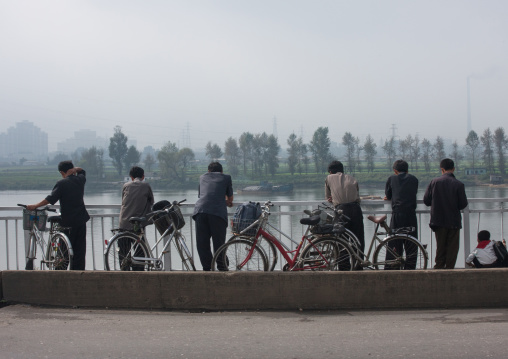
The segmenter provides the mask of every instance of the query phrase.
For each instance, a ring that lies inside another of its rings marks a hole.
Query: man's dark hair
[[[328,172],[334,174],[338,172],[344,173],[344,168],[342,163],[339,161],[332,161],[328,166]]]
[[[486,230],[483,230],[478,233],[478,240],[481,241],[490,240],[490,232]]]
[[[402,160],[396,160],[393,165],[393,169],[399,172],[408,172],[408,164],[406,161]]]
[[[143,168],[137,166],[133,166],[130,170],[129,175],[133,178],[141,178],[144,176],[144,172]]]
[[[63,172],[65,173],[69,170],[75,167],[74,166],[72,162],[73,161],[67,160],[65,161],[61,161],[58,165],[58,170],[59,172]]]
[[[451,170],[455,168],[453,159],[445,158],[440,163],[440,168],[444,169],[446,171]]]
[[[211,162],[208,166],[208,171],[211,172],[223,172],[223,168],[222,165],[218,162]]]

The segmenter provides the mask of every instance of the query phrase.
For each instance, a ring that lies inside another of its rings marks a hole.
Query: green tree
[[[104,172],[104,161],[103,157],[104,151],[93,146],[89,149],[82,152],[81,157],[78,163],[79,167],[85,168],[88,174],[97,178],[101,178]]]
[[[109,156],[113,161],[113,165],[116,169],[119,175],[121,175],[123,170],[124,160],[127,154],[128,149],[127,142],[128,138],[122,132],[120,126],[116,126],[114,130],[114,135],[110,138],[109,151]]]
[[[242,158],[243,172],[245,176],[247,173],[247,166],[250,160],[251,162],[252,160],[253,145],[254,139],[254,135],[248,132],[243,132],[239,139],[239,146],[242,154]]]
[[[346,148],[346,156],[349,168],[350,168],[350,172],[354,173],[355,171],[356,163],[355,159],[356,159],[355,155],[356,151],[356,144],[355,138],[350,132],[346,132],[343,136],[342,140],[342,144],[347,147]]]
[[[410,134],[406,139],[408,141],[409,145],[409,157],[411,165],[411,167],[414,171],[418,171],[418,159],[419,161],[421,151],[420,146],[420,140],[418,135],[414,136],[413,138]]]
[[[145,157],[144,162],[145,170],[147,171],[151,171],[152,167],[155,165],[156,161],[155,157],[150,153],[148,153]]]
[[[219,144],[213,144],[209,141],[206,146],[206,156],[209,157],[210,161],[216,161],[222,157],[223,153],[221,149],[218,145]]]
[[[449,155],[449,156],[454,162],[456,170],[458,170],[460,167],[460,163],[464,156],[461,151],[460,146],[459,146],[457,141],[455,140],[452,144],[452,151]]]
[[[234,176],[238,175],[239,171],[238,164],[239,166],[240,149],[236,141],[233,137],[229,137],[225,143],[224,148],[224,154],[227,166],[230,174]]]
[[[476,151],[477,151],[480,144],[480,142],[479,138],[477,134],[474,130],[471,130],[468,135],[466,139],[466,146],[470,152],[470,153],[472,157],[472,164],[473,170],[475,167],[475,163]]]
[[[382,148],[386,156],[387,160],[388,169],[391,170],[394,161],[397,153],[396,150],[396,146],[395,139],[393,136],[389,138],[391,139],[386,140]]]
[[[488,127],[484,132],[480,140],[483,148],[483,154],[482,152],[484,164],[490,174],[494,173],[494,158],[493,141],[493,137],[492,133]]]
[[[125,167],[124,168],[129,171],[131,167],[138,164],[140,162],[141,154],[136,148],[135,146],[131,145],[128,149],[126,155],[124,159],[124,163]]]
[[[273,176],[275,175],[276,171],[279,166],[278,159],[278,155],[280,151],[280,146],[277,139],[274,135],[269,135],[266,140],[266,149],[264,153],[263,161],[265,165],[265,172],[267,172]]]
[[[439,162],[443,159],[446,158],[446,154],[444,148],[444,143],[443,139],[439,136],[438,136],[433,146],[434,159],[438,162]]]
[[[169,142],[159,151],[157,156],[162,174],[164,176],[172,178],[179,182],[184,182],[186,178],[186,173],[195,157],[193,151],[187,147],[179,150],[175,143]]]
[[[421,157],[424,163],[425,170],[427,173],[430,172],[431,166],[430,167],[432,156],[432,145],[430,141],[427,139],[425,137],[422,141],[421,147],[422,151],[422,157]]]
[[[505,173],[505,151],[508,146],[508,140],[502,127],[498,127],[494,132],[493,138],[497,156],[498,162],[498,167],[499,171],[503,176]]]
[[[364,143],[363,148],[365,154],[365,158],[367,163],[367,171],[369,172],[373,172],[374,168],[374,157],[376,156],[377,152],[376,148],[377,146],[374,141],[370,134],[369,134],[366,139]]]
[[[331,142],[328,136],[329,131],[328,127],[319,127],[314,133],[312,139],[310,143],[310,150],[312,154],[315,164],[316,172],[321,173],[325,173],[327,168],[328,163],[331,157],[330,150],[330,146]]]
[[[301,175],[304,167],[306,175],[308,172],[308,168],[310,160],[308,155],[307,157],[308,151],[308,145],[303,143],[303,139],[300,137],[298,140],[298,170]]]
[[[296,170],[296,167],[299,161],[298,154],[299,156],[299,145],[297,137],[293,132],[292,134],[290,134],[287,140],[288,148],[287,147],[288,157],[288,167],[291,174],[293,176]]]

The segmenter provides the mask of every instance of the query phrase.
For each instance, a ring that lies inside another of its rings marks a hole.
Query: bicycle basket
[[[231,229],[234,234],[238,234],[244,230],[256,221],[256,219],[247,219],[233,218],[231,221]],[[259,227],[257,224],[242,234],[249,236],[255,236]]]
[[[166,211],[155,215],[152,219],[155,226],[161,235],[173,224],[176,229],[181,229],[185,225],[185,221],[180,209],[177,205],[170,210],[171,211]],[[169,233],[172,233],[172,229]]]
[[[23,230],[32,230],[34,222],[38,230],[41,231],[47,230],[46,229],[47,213],[44,211],[31,211],[23,208]]]

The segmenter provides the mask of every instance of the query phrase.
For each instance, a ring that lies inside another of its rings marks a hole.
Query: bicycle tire
[[[297,270],[330,271],[352,271],[355,266],[355,260],[350,245],[345,241],[332,237],[322,237],[314,240],[305,247],[299,257]]]
[[[418,240],[408,235],[395,235],[386,238],[377,246],[373,256],[373,264],[375,269],[390,270],[426,269],[428,264],[428,255],[426,250]]]
[[[141,240],[136,236],[123,233],[112,238],[109,242],[104,255],[104,264],[105,270],[112,271],[150,271],[152,263],[148,261],[141,263],[134,264],[132,257],[140,257],[149,258],[149,251]]]
[[[188,271],[196,271],[192,255],[189,250],[186,244],[186,240],[184,236],[180,233],[178,233],[175,237],[175,244],[181,258],[183,268]]]
[[[70,270],[72,266],[73,255],[72,248],[70,241],[66,235],[62,233],[56,233],[49,238],[47,246],[46,254],[46,258],[44,262],[48,270]]]
[[[36,239],[34,233],[30,233],[29,243],[29,247],[27,250],[27,257],[26,259],[25,270],[33,270],[34,268],[34,262],[36,251]],[[34,257],[30,257],[31,254]],[[32,251],[32,247],[33,245],[33,249]]]
[[[268,262],[264,253],[263,250],[256,246],[254,246],[252,241],[241,239],[230,241],[221,246],[213,256],[211,268],[213,270],[228,271],[268,271]]]
[[[257,245],[263,249],[268,262],[268,271],[272,271],[275,269],[278,259],[278,250],[276,246],[272,242],[268,240],[263,237],[259,237],[258,240]],[[256,237],[239,234],[231,237],[227,242],[235,240],[240,240],[238,239],[245,240],[254,241]]]

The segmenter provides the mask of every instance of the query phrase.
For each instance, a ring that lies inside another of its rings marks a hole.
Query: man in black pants
[[[345,227],[355,234],[360,243],[360,248],[363,253],[365,246],[364,234],[363,213],[360,206],[359,186],[356,179],[352,176],[343,173],[344,171],[343,164],[339,161],[332,161],[328,167],[329,174],[325,181],[325,195],[327,200],[332,203],[337,208],[342,210],[344,215],[350,218],[350,222],[346,223]],[[359,265],[357,269],[364,269]]]
[[[403,160],[396,160],[393,165],[394,175],[390,176],[387,181],[385,187],[385,200],[391,200],[392,204],[392,213],[390,227],[393,230],[405,227],[414,227],[413,231],[408,234],[418,239],[417,232],[417,221],[416,210],[417,202],[418,180],[416,177],[408,173],[408,163]],[[403,269],[415,269],[417,261],[417,247],[403,240],[399,240],[392,249],[394,253],[406,253],[406,262]],[[392,253],[387,251],[386,256],[386,260],[393,259]],[[396,269],[387,265],[384,269]]]
[[[198,193],[199,198],[195,206],[193,216],[195,223],[197,248],[201,263],[204,271],[210,271],[213,257],[210,244],[210,238],[212,239],[214,252],[225,243],[227,228],[227,207],[232,207],[233,203],[233,195],[232,180],[230,175],[222,174],[223,170],[222,165],[218,162],[211,162],[208,167],[208,172],[201,176]],[[218,270],[224,269],[220,262]]]
[[[90,218],[85,206],[83,198],[84,194],[84,188],[86,181],[86,173],[81,167],[74,167],[72,161],[61,161],[58,166],[58,170],[63,179],[59,180],[55,185],[50,195],[39,203],[27,206],[27,210],[33,210],[40,207],[60,201],[60,207],[62,222],[62,226],[70,228],[64,232],[68,237],[71,243],[74,255],[72,261],[71,270],[85,270],[86,242],[86,223]]]

